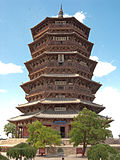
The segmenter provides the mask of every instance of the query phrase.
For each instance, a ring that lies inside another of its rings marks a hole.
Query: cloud
[[[13,117],[17,117],[15,116],[22,114],[14,107],[16,106],[10,106],[6,108],[1,108],[1,113],[2,113],[0,117],[0,134],[2,138],[6,138],[6,136],[4,132],[4,128],[5,124],[9,123],[8,122],[7,120]]]
[[[73,15],[64,14],[64,17],[72,17],[73,16],[74,17],[81,22],[83,22],[85,19],[86,18],[85,13],[84,14],[82,10],[81,12],[79,11],[77,12]]]
[[[3,75],[9,74],[12,73],[23,73],[23,71],[22,66],[17,65],[12,63],[8,63],[6,64],[0,61],[0,74]]]
[[[16,100],[14,99],[12,100],[11,101],[2,103],[2,104],[0,105],[5,107],[1,107],[0,112],[1,113],[0,118],[0,137],[1,135],[0,139],[2,136],[2,138],[6,138],[6,136],[4,132],[4,127],[6,123],[7,125],[8,121],[7,120],[13,117],[15,117],[19,115],[24,114],[22,113],[17,109],[16,110],[16,105],[17,107],[19,102]],[[22,104],[25,103],[27,102],[24,100],[23,100]]]
[[[94,77],[101,77],[107,75],[116,69],[116,66],[113,66],[111,63],[107,62],[103,62],[98,60],[100,59],[96,56],[92,56],[89,58],[98,62],[98,63],[94,71]]]
[[[0,93],[5,93],[8,92],[4,89],[0,89]]]
[[[86,17],[84,12],[83,11],[79,11],[77,12],[73,15],[70,15],[65,13],[63,16],[64,17],[74,17],[79,21],[83,23],[83,21],[84,21]],[[52,16],[54,17],[58,17],[58,15],[56,16]]]
[[[81,12],[76,12],[73,16],[78,20],[81,22],[83,22],[85,19],[86,18],[85,13],[84,14],[81,10]]]
[[[94,102],[100,104],[104,104],[102,105],[106,107],[105,110],[100,113],[100,114],[105,116],[112,117],[113,121],[114,120],[111,124],[111,128],[110,129],[112,130],[114,137],[118,138],[118,136],[120,133],[120,114],[119,116],[120,110],[120,100],[119,102],[120,96],[120,91],[118,89],[114,88],[107,86],[109,87],[106,87],[102,89],[99,90],[96,94],[96,98]]]

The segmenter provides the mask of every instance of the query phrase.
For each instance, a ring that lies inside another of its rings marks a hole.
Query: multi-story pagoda
[[[11,118],[9,121],[16,124],[16,135],[23,137],[28,137],[27,126],[28,123],[31,123],[37,120],[41,121],[45,126],[49,126],[59,131],[62,137],[67,137],[69,132],[71,128],[71,123],[74,117],[85,107],[97,113],[101,112],[104,108],[103,106],[93,103],[94,97],[95,99],[95,94],[102,84],[100,84],[92,80],[93,72],[96,66],[97,62],[90,59],[91,51],[94,44],[88,41],[90,29],[86,26],[73,17],[64,18],[63,15],[62,7],[61,7],[58,18],[51,18],[47,17],[40,23],[31,29],[32,34],[33,38],[33,42],[29,44],[32,59],[24,63],[29,73],[29,81],[21,85],[22,88],[26,94],[26,100],[29,102],[17,106],[17,109],[21,111],[23,114],[14,118]]]

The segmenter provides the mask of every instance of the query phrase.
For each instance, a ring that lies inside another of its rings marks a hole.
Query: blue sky
[[[120,26],[120,1],[118,0],[53,0],[49,0],[45,1],[41,0],[3,0],[5,1],[0,0],[0,39],[0,85],[0,113],[1,111],[0,120],[0,133],[3,137],[3,127],[7,119],[20,114],[15,108],[17,105],[25,102],[25,95],[23,91],[20,87],[20,83],[28,81],[28,74],[27,70],[24,65],[24,62],[31,59],[30,53],[29,49],[27,45],[32,42],[32,38],[31,34],[30,29],[37,24],[42,20],[47,17],[56,16],[58,13],[62,2],[64,14],[73,16],[77,15],[77,18],[83,21],[84,24],[91,28],[89,40],[95,44],[92,51],[91,58],[98,61],[98,65],[96,68],[93,79],[103,85],[96,95],[96,99],[95,102],[102,104],[107,108],[100,114],[111,116],[114,120],[111,124],[111,128],[113,132],[114,137],[117,137],[120,132],[120,117],[119,119],[120,103],[119,101],[120,97],[120,66],[120,62],[119,58],[120,54],[120,40],[119,42],[120,32],[119,30]]]

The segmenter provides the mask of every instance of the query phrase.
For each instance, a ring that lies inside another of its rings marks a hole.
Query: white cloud
[[[15,116],[22,114],[14,107],[16,106],[10,106],[6,108],[2,108],[0,112],[2,113],[0,117],[0,134],[2,138],[5,138],[6,137],[4,132],[4,128],[5,124],[9,123],[8,122],[7,120],[10,118],[15,117],[17,117]]]
[[[23,71],[22,66],[17,65],[12,63],[8,63],[6,64],[0,61],[0,74],[5,75],[5,74],[16,73],[23,73]]]
[[[84,12],[83,11],[79,11],[77,12],[73,15],[70,15],[65,13],[63,16],[64,17],[74,17],[79,21],[83,23],[83,21],[84,21],[86,17]],[[54,17],[58,17],[58,15],[56,16],[52,16]]]
[[[0,93],[5,93],[8,92],[4,89],[0,89]]]
[[[98,62],[98,63],[94,71],[94,77],[101,77],[107,75],[116,69],[116,66],[113,66],[111,63],[107,62],[103,62],[98,60],[100,59],[96,56],[92,56],[89,58]]]
[[[81,12],[79,11],[77,12],[73,15],[64,14],[64,17],[72,17],[73,16],[74,17],[81,22],[83,22],[85,19],[86,18],[85,13],[84,14],[82,10]]]
[[[99,90],[96,94],[96,98],[94,102],[100,104],[104,104],[102,105],[106,107],[105,110],[100,113],[102,115],[109,116],[107,117],[112,117],[113,121],[114,120],[111,124],[111,128],[110,129],[112,130],[114,137],[117,137],[118,138],[119,133],[120,135],[120,113],[119,115],[120,111],[120,91],[118,89],[110,87],[106,87],[104,88]]]
[[[81,12],[76,12],[73,16],[78,20],[81,22],[83,22],[85,19],[86,18],[85,13],[84,14],[81,10]]]
[[[8,121],[7,120],[13,117],[15,117],[19,115],[24,114],[22,113],[17,109],[16,110],[16,106],[18,106],[18,102],[16,100],[12,100],[8,102],[6,102],[3,104],[0,105],[5,107],[1,107],[0,112],[1,113],[0,118],[0,137],[1,135],[0,139],[2,136],[2,138],[6,138],[6,136],[4,132],[4,127],[6,123],[7,125]],[[22,104],[25,103],[26,103],[24,99],[22,103]]]

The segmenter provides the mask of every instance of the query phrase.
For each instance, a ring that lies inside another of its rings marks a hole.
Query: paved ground
[[[64,157],[64,160],[87,160],[87,158],[82,158],[79,156],[76,157],[76,155],[70,155],[66,157]],[[35,160],[62,160],[62,157],[48,157],[50,158],[46,157],[36,157]]]
[[[77,158],[76,155],[70,155],[66,157],[65,155],[64,160],[87,160],[87,158],[81,158],[80,155],[77,155]],[[62,157],[46,157],[42,156],[44,157],[40,157],[36,156],[38,157],[34,158],[34,160],[62,160]],[[5,153],[1,153],[4,155],[5,155]],[[12,160],[14,159],[9,159]]]

